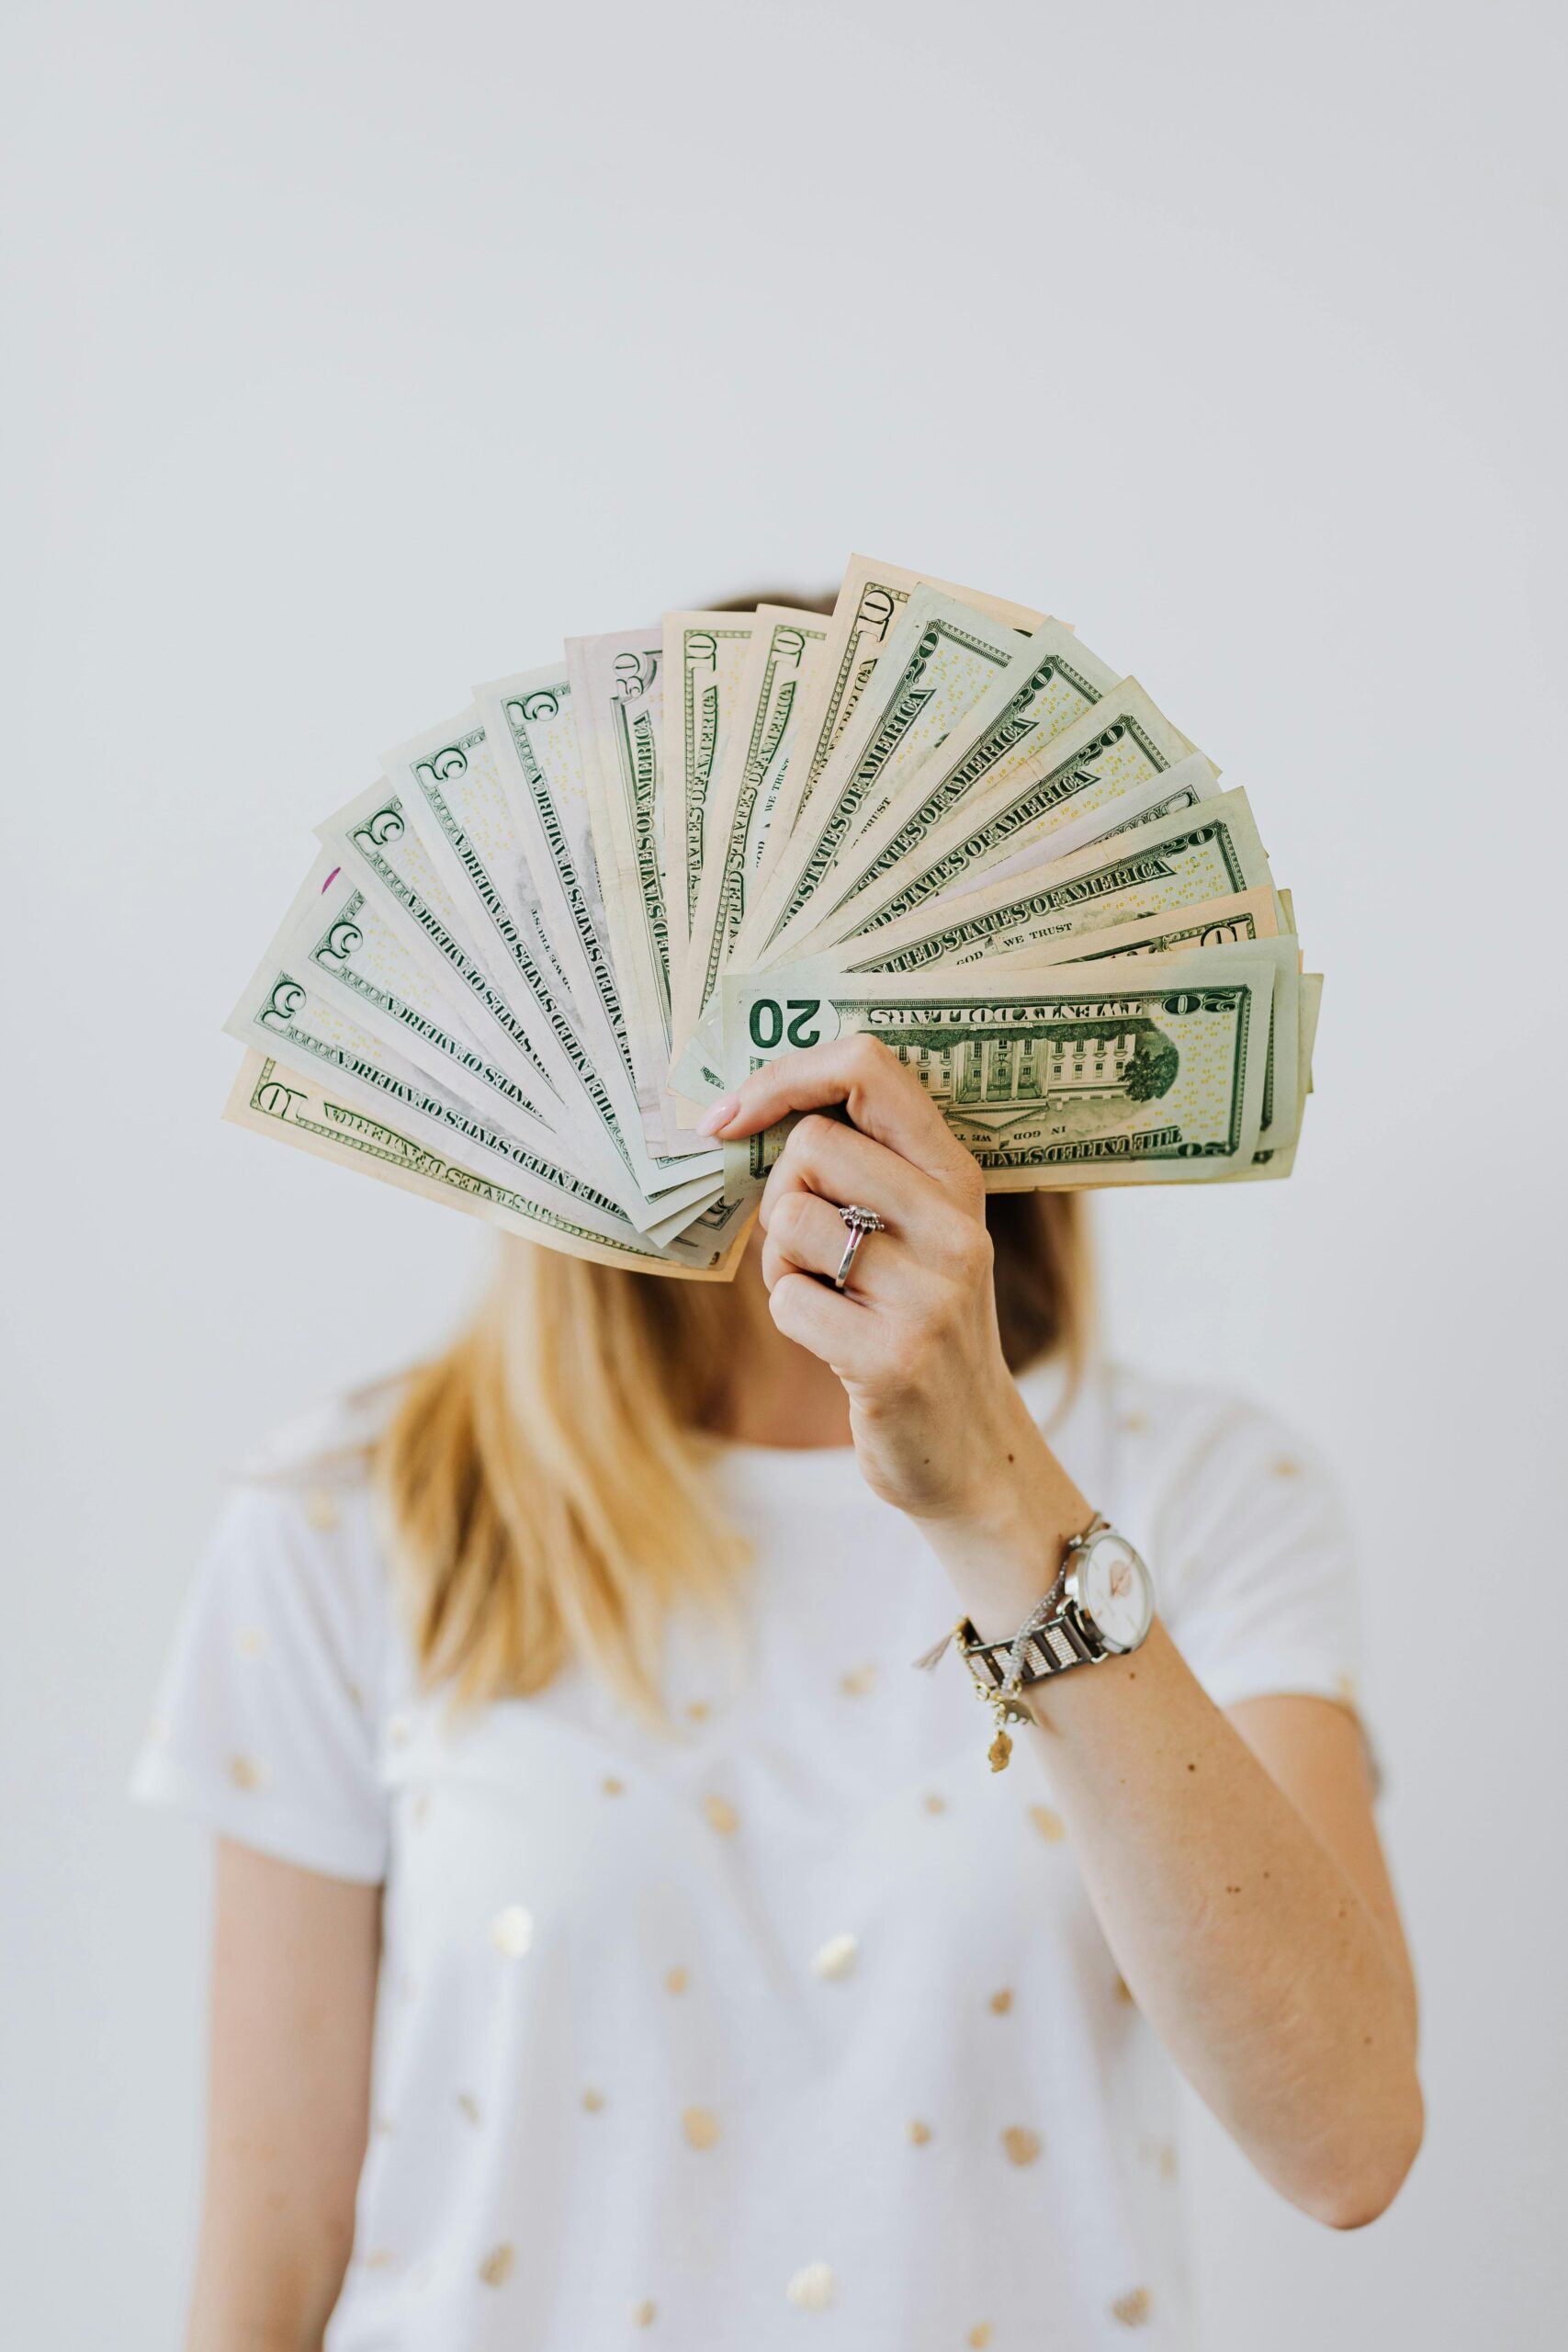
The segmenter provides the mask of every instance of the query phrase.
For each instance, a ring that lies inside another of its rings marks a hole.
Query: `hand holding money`
[[[777,1329],[831,1365],[845,1386],[857,1456],[867,1480],[881,1498],[930,1524],[980,1524],[996,1516],[1009,1486],[997,1465],[1037,1476],[1050,1463],[1006,1364],[998,1332],[981,1170],[918,1077],[885,1045],[864,1032],[761,1063],[736,1093],[713,1105],[702,1126],[743,1152],[747,1139],[784,1133],[761,1195],[761,1268]],[[845,1213],[836,1203],[874,1213],[875,1226],[854,1254],[852,1296],[833,1281],[846,1255]]]
[[[750,613],[678,611],[656,625],[570,641],[558,661],[479,687],[463,711],[388,753],[381,776],[321,823],[318,858],[228,1023],[247,1052],[228,1111],[240,1123],[598,1262],[701,1280],[732,1275],[760,1197],[791,1148],[788,1122],[698,1132],[705,1106],[728,1094],[783,1102],[776,1071],[818,1047],[852,1059],[866,1037],[987,1189],[1254,1179],[1289,1173],[1300,1129],[1321,982],[1303,973],[1288,897],[1276,889],[1248,804],[1133,681],[1038,611],[856,557],[830,616],[773,605]]]

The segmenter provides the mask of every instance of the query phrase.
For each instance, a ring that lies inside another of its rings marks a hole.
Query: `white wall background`
[[[1545,677],[1561,647],[1561,61],[1542,6],[1487,6],[824,5],[37,5],[10,12],[6,697],[4,934],[11,1315],[4,1658],[6,2304],[28,2352],[174,2343],[195,2216],[206,1864],[197,1833],[127,1807],[121,1783],[224,1459],[307,1398],[409,1355],[450,1324],[478,1276],[482,1245],[467,1223],[218,1125],[232,1054],[218,1025],[310,855],[310,825],[374,774],[376,753],[560,639],[758,580],[816,584],[861,547],[1065,613],[1250,787],[1328,988],[1301,1172],[1288,1187],[1112,1198],[1100,1216],[1112,1336],[1123,1352],[1262,1393],[1338,1461],[1365,1535],[1374,1711],[1393,1779],[1386,1822],[1419,1956],[1427,2011],[1430,2141],[1403,2200],[1371,2233],[1335,2239],[1275,2203],[1205,2125],[1193,2165],[1212,2352],[1559,2342],[1566,1904],[1560,1872],[1563,1644],[1560,1455],[1561,990],[1562,735]]]

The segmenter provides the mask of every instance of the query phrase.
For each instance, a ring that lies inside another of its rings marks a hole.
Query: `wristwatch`
[[[1023,1688],[1077,1667],[1131,1653],[1146,1638],[1155,1612],[1152,1580],[1145,1562],[1131,1543],[1100,1516],[1085,1532],[1069,1541],[1060,1573],[1047,1596],[1015,1636],[984,1644],[967,1617],[956,1628],[957,1644],[979,1693],[995,1710],[998,1733],[990,1753],[993,1771],[1005,1768],[1011,1747],[1006,1722],[1029,1719],[1016,1696]]]

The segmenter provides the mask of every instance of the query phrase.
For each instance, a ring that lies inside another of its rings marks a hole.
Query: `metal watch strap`
[[[1025,1687],[1084,1663],[1097,1662],[1106,1655],[1105,1645],[1072,1605],[1065,1599],[1053,1615],[1023,1634],[992,1644],[981,1644],[973,1624],[965,1618],[958,1633],[962,1654],[978,1685],[995,1691]],[[1051,1589],[1053,1594],[1061,1591],[1074,1559],[1109,1529],[1110,1522],[1098,1512],[1088,1528],[1066,1543],[1061,1569]]]
[[[1018,1674],[1018,1687],[1022,1688],[1083,1663],[1098,1661],[1106,1652],[1068,1603],[1061,1611],[1025,1640]],[[962,1652],[975,1678],[998,1691],[1008,1680],[1014,1645],[1010,1639],[988,1645],[979,1644],[966,1620]]]

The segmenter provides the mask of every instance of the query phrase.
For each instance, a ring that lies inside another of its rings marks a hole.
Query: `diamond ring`
[[[855,1204],[839,1207],[838,1214],[849,1230],[843,1254],[833,1279],[834,1291],[843,1292],[859,1250],[868,1234],[886,1230],[883,1219],[873,1210]]]

